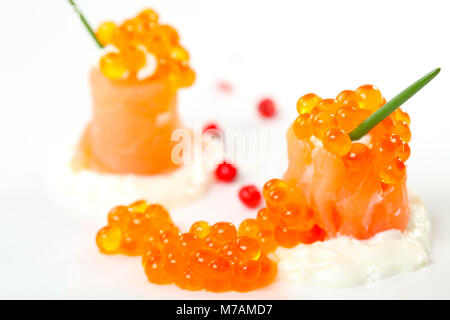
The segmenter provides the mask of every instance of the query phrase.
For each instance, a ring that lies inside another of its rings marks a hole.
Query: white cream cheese
[[[156,175],[110,174],[100,173],[88,170],[74,171],[69,164],[73,152],[68,152],[68,156],[60,159],[58,165],[53,165],[47,179],[47,184],[51,190],[64,204],[75,207],[77,214],[81,216],[103,215],[111,208],[120,204],[128,204],[140,199],[144,199],[151,203],[159,203],[169,209],[176,208],[189,203],[199,198],[205,194],[214,180],[214,171],[218,162],[221,158],[222,146],[220,142],[213,139],[206,141],[202,151],[194,153],[192,163],[183,165],[171,173]]]
[[[301,244],[292,249],[278,248],[273,257],[278,263],[279,279],[298,284],[305,285],[335,287],[348,287],[370,282],[402,272],[407,272],[415,270],[428,263],[428,257],[430,249],[430,239],[431,227],[426,209],[421,201],[417,196],[409,194],[411,211],[410,220],[407,228],[403,233],[398,230],[391,230],[380,233],[368,240],[357,240],[343,236],[322,242],[317,242],[310,245]]]

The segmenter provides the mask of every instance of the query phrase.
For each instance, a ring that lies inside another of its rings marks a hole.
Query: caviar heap
[[[219,292],[231,290],[240,291],[249,291],[269,284],[275,279],[277,267],[275,263],[266,256],[277,247],[272,234],[264,228],[259,231],[259,227],[248,220],[243,222],[238,232],[233,224],[225,222],[221,222],[211,225],[204,221],[195,222],[187,233],[180,233],[178,228],[172,223],[169,213],[159,205],[147,205],[145,201],[138,201],[128,206],[119,206],[112,209],[108,215],[108,224],[98,232],[96,240],[100,251],[107,254],[121,253],[132,256],[142,256],[142,263],[149,281],[156,284],[168,284],[173,283],[182,288],[190,290],[198,290],[205,289],[209,291]]]
[[[328,236],[346,235],[361,239],[369,238],[378,232],[394,228],[404,230],[409,220],[409,207],[407,198],[405,161],[409,158],[411,133],[409,128],[410,120],[408,114],[398,109],[375,127],[359,141],[351,141],[349,133],[386,102],[378,88],[371,85],[363,85],[354,91],[346,90],[339,93],[335,99],[323,99],[312,93],[303,96],[298,100],[297,109],[299,114],[288,131],[288,144],[289,166],[283,178],[289,185],[296,188],[298,193],[304,196],[315,212],[315,222],[327,232]]]
[[[179,43],[179,36],[176,30],[168,25],[159,23],[157,13],[151,9],[146,9],[139,13],[135,18],[124,21],[120,26],[113,22],[105,22],[101,24],[96,33],[96,37],[102,45],[112,48],[100,58],[100,69],[104,75],[113,80],[124,79],[136,79],[140,72],[144,70],[146,66],[155,64],[156,70],[139,78],[139,80],[146,81],[167,77],[177,87],[188,87],[195,81],[195,73],[189,66],[189,54]]]

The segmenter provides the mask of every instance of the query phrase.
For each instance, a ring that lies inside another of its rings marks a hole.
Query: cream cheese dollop
[[[273,255],[273,259],[278,261],[279,279],[293,283],[303,285],[336,287],[348,287],[368,283],[399,273],[413,271],[425,265],[429,262],[431,226],[425,206],[417,196],[410,193],[409,198],[411,211],[409,224],[404,232],[397,230],[390,230],[382,232],[367,240],[358,240],[343,236],[328,240],[307,245],[302,244],[289,249],[279,247]]]

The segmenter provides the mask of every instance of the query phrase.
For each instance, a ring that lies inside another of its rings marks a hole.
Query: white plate
[[[406,16],[402,4],[384,0],[374,5],[354,0],[344,4],[334,1],[294,2],[262,1],[152,1],[164,21],[175,25],[180,31],[184,43],[191,53],[193,65],[199,74],[195,87],[180,92],[180,108],[183,118],[192,126],[200,126],[208,120],[216,120],[226,128],[267,128],[279,132],[277,149],[282,159],[241,164],[239,181],[230,185],[216,184],[206,197],[175,213],[186,218],[178,221],[183,227],[197,219],[240,221],[256,214],[241,205],[236,194],[242,184],[255,183],[261,186],[268,179],[281,176],[285,167],[284,131],[294,118],[296,98],[310,91],[328,97],[367,82],[376,84],[388,98],[433,68],[439,66],[444,70],[431,84],[404,106],[413,120],[412,158],[408,161],[409,187],[422,197],[430,212],[433,226],[431,264],[414,273],[402,274],[383,280],[379,289],[375,290],[363,286],[346,289],[331,289],[293,286],[277,283],[265,289],[245,294],[232,293],[218,294],[184,291],[172,286],[157,286],[147,282],[138,259],[99,254],[94,241],[95,233],[105,222],[106,212],[97,212],[89,219],[80,209],[55,199],[45,188],[44,181],[51,158],[79,134],[90,113],[90,102],[87,78],[89,66],[96,60],[97,49],[65,2],[31,2],[22,0],[0,4],[0,38],[7,48],[0,51],[1,89],[0,141],[1,145],[0,206],[0,251],[0,298],[206,298],[280,298],[450,298],[450,255],[450,207],[449,203],[450,159],[449,131],[450,107],[448,95],[450,62],[450,22],[446,16],[448,3],[444,1],[433,2],[424,7],[422,2],[409,1]],[[112,2],[106,0],[80,1],[80,5],[94,24],[106,19],[122,19],[149,4],[145,1]],[[274,96],[281,112],[275,120],[260,120],[255,110],[256,101],[266,95]],[[230,95],[217,92],[215,85],[219,79],[229,80],[236,90]]]

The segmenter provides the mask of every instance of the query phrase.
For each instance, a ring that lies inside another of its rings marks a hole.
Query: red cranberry
[[[276,113],[276,106],[273,100],[269,98],[268,98],[261,100],[258,105],[258,110],[261,115],[266,118],[270,118],[274,116]]]
[[[221,130],[219,126],[216,123],[212,122],[205,125],[202,130],[203,134],[210,134],[216,136],[220,136],[221,134]]]
[[[260,204],[261,200],[261,194],[257,187],[253,185],[248,185],[243,187],[242,187],[239,192],[239,197],[244,204],[245,205],[249,208],[255,208]]]
[[[224,162],[218,165],[215,172],[216,176],[218,180],[226,182],[230,182],[233,181],[236,176],[237,172],[237,171],[236,167],[231,164],[224,161]]]

